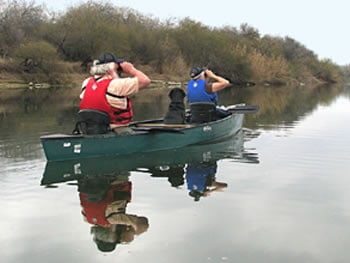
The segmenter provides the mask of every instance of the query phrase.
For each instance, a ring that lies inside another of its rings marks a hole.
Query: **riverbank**
[[[46,82],[36,81],[26,81],[22,79],[20,75],[6,72],[0,73],[0,88],[48,88],[54,86],[75,87],[80,86],[82,82],[89,75],[85,73],[78,73],[62,74],[62,79],[64,79],[64,83],[56,84],[51,84]],[[158,79],[150,78],[152,79],[151,86],[155,88],[164,88],[176,86],[180,87],[184,87],[186,85],[186,81],[181,81],[163,80],[165,77],[157,76]]]
[[[33,73],[33,81],[28,81],[24,80],[20,74],[11,73],[7,72],[1,72],[0,75],[0,88],[22,88],[26,87],[31,88],[46,88],[54,85],[45,81],[40,81],[40,78],[37,78]],[[62,79],[64,79],[64,82],[60,84],[55,84],[54,86],[65,86],[69,85],[70,86],[81,85],[82,80],[86,77],[86,74],[72,73],[74,74],[62,74]],[[34,80],[39,79],[38,82]]]
[[[89,76],[88,73],[76,70],[67,70],[68,72],[55,74],[55,78],[51,79],[46,75],[38,74],[19,73],[14,71],[4,70],[0,70],[0,88],[46,88],[54,86],[74,87],[79,86],[85,78]],[[287,85],[296,86],[315,86],[327,84],[333,84],[317,78],[311,75],[307,77],[304,76],[303,80],[291,79],[289,81],[283,80],[267,81],[257,82],[251,81],[233,82],[233,86],[253,86],[257,85],[270,86],[283,86]],[[149,75],[152,80],[151,86],[156,88],[177,86],[184,87],[189,79],[170,76],[166,74],[156,74],[147,67],[141,67],[139,68],[148,75]],[[73,64],[69,66],[76,69],[76,65]]]

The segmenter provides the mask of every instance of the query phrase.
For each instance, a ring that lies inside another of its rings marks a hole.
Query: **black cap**
[[[117,58],[113,53],[107,52],[102,53],[100,56],[99,56],[97,60],[100,61],[96,64],[103,64],[112,62],[116,63],[120,63],[124,61],[123,59]]]
[[[111,251],[115,250],[117,244],[116,242],[112,243],[113,242],[107,242],[100,240],[95,240],[95,242],[97,246],[98,249],[102,252],[113,252]]]
[[[202,195],[204,194],[199,191],[195,190],[191,190],[189,193],[190,196],[194,198],[194,201],[199,201],[201,196],[204,196]]]
[[[193,67],[190,72],[190,76],[192,79],[197,78],[204,70],[205,72],[205,68],[199,67]]]

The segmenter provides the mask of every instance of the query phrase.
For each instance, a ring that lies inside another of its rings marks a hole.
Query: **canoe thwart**
[[[184,132],[180,129],[173,128],[161,127],[132,127],[132,130],[135,131],[139,131],[151,133],[155,132],[157,133],[161,132],[170,133],[180,133],[184,134]]]

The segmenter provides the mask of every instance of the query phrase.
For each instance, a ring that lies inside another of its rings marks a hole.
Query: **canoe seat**
[[[192,103],[189,105],[191,114],[190,121],[192,123],[204,123],[216,120],[216,106],[214,103],[206,102],[195,102],[197,103]]]
[[[108,114],[102,111],[90,109],[83,109],[78,112],[78,122],[77,120],[76,126],[73,132],[73,134],[102,134],[107,133],[110,129],[110,119]]]

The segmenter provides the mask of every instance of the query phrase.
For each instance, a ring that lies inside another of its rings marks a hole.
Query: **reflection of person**
[[[94,76],[84,80],[82,84],[82,91],[80,95],[81,100],[80,109],[86,109],[103,111],[109,114],[111,127],[112,128],[127,124],[132,121],[133,113],[131,100],[128,96],[138,92],[141,89],[147,87],[150,83],[150,78],[141,71],[137,69],[130,63],[117,58],[113,53],[102,53],[97,60],[95,60],[90,72]],[[122,72],[131,76],[129,77],[121,78],[120,73]]]
[[[205,197],[209,196],[212,192],[221,191],[228,186],[226,183],[216,181],[217,162],[214,160],[208,160],[201,162],[189,163],[185,165],[180,165],[168,166],[166,165],[147,169],[147,172],[151,173],[151,177],[164,177],[168,178],[168,180],[172,187],[178,187],[184,185],[186,179],[187,187],[189,191],[189,195],[194,198],[195,201],[199,201],[202,196]]]
[[[172,187],[178,187],[182,185],[184,185],[184,165],[180,164],[179,165],[169,166],[166,165],[152,168],[148,168],[148,172],[150,172],[152,177],[163,177],[168,178],[168,180]]]
[[[212,161],[208,162],[196,163],[191,163],[187,165],[186,170],[186,178],[188,190],[190,190],[189,195],[193,197],[195,201],[199,201],[200,197],[205,196],[203,197],[209,196],[209,194],[215,191],[220,191],[227,187],[227,183],[217,182],[215,176],[216,178],[217,165],[216,161]]]
[[[131,200],[131,182],[125,180],[121,180],[121,178],[95,177],[97,178],[84,178],[79,181],[79,195],[82,208],[82,213],[86,221],[92,225],[91,232],[94,237],[94,241],[100,251],[107,252],[113,251],[117,244],[131,242],[134,238],[135,235],[139,235],[147,230],[149,225],[146,217],[128,214],[126,212],[126,206]]]

